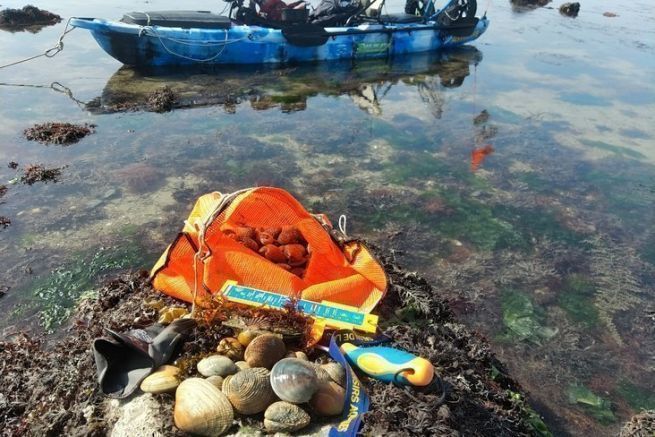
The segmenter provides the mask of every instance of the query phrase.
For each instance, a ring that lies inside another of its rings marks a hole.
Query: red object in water
[[[488,144],[483,147],[479,148],[475,148],[471,153],[471,171],[475,172],[480,166],[486,157],[494,152],[494,148],[489,144]]]

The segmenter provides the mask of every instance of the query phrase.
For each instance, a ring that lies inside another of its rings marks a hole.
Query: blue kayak
[[[124,64],[140,67],[185,66],[197,64],[289,64],[306,62],[369,58],[382,58],[413,53],[432,52],[462,45],[476,39],[486,31],[489,22],[486,17],[470,19],[462,25],[443,26],[437,19],[431,20],[408,14],[397,14],[393,16],[380,16],[375,20],[347,26],[325,27],[316,24],[306,23],[269,27],[263,24],[244,24],[232,18],[202,12],[188,11],[178,11],[174,20],[164,12],[140,13],[147,18],[116,21],[95,18],[72,18],[70,24],[75,27],[88,29],[99,44],[108,54]],[[205,14],[206,20],[198,19],[198,14]]]

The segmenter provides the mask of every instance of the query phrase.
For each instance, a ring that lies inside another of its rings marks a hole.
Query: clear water
[[[480,2],[492,21],[488,32],[469,49],[445,55],[340,65],[143,77],[105,55],[87,32],[78,29],[65,38],[65,50],[53,59],[41,59],[0,71],[0,185],[19,175],[7,162],[65,167],[59,184],[9,185],[0,210],[13,224],[0,232],[0,287],[7,293],[0,300],[4,336],[20,327],[55,330],[72,304],[108,274],[128,268],[148,268],[178,232],[197,195],[213,190],[226,191],[254,185],[276,185],[292,191],[311,209],[332,215],[347,214],[349,232],[396,251],[401,263],[426,275],[450,301],[461,318],[487,336],[499,357],[530,393],[532,403],[556,434],[614,435],[623,421],[642,408],[655,408],[655,132],[655,8],[645,0],[623,4],[602,0],[583,4],[579,18],[561,17],[556,9],[515,10],[508,2]],[[117,17],[133,9],[174,9],[178,4],[166,0],[104,3],[67,0],[34,4],[62,15]],[[23,139],[22,130],[45,120],[97,124],[97,132],[71,147],[46,146]],[[0,32],[0,65],[52,47],[64,27],[64,22],[35,34]],[[187,108],[165,113],[108,111],[115,104],[138,102],[166,83],[179,93]],[[487,145],[494,149],[472,170],[472,152]],[[77,102],[48,87],[53,81],[68,86]],[[223,3],[199,2],[187,7],[220,11]],[[489,112],[488,122],[473,123],[484,108]],[[399,2],[389,2],[389,12],[402,10]],[[13,1],[1,7],[24,6]]]

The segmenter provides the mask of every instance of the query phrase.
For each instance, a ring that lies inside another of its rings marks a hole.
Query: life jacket
[[[196,301],[219,293],[225,282],[231,280],[243,285],[317,302],[326,301],[355,307],[360,311],[369,313],[382,298],[387,288],[387,279],[384,270],[361,241],[347,239],[344,234],[333,228],[326,215],[312,215],[285,190],[268,187],[256,187],[229,194],[214,192],[199,197],[184,226],[182,231],[161,256],[151,271],[151,280],[155,289],[181,300],[192,302],[196,293]],[[299,231],[311,251],[301,277],[278,265],[234,239],[234,232],[238,227],[271,228],[291,225]]]

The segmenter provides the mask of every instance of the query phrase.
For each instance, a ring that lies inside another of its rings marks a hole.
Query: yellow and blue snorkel
[[[405,351],[385,346],[359,347],[347,342],[340,345],[341,350],[350,364],[373,378],[389,383],[393,383],[397,385],[421,387],[427,386],[432,383],[434,376],[434,367],[427,359],[413,355]]]

